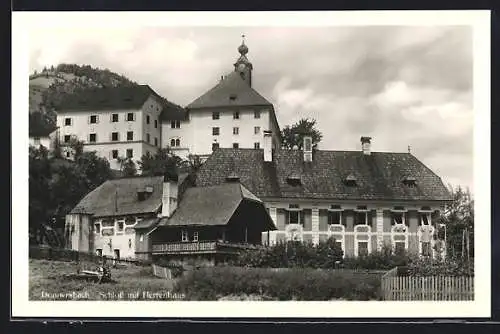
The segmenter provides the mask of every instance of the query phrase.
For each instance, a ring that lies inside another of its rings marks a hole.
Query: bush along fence
[[[422,301],[426,300],[435,301],[443,301],[474,300],[474,276],[439,276],[435,275],[429,276],[400,276],[398,268],[396,267],[385,274],[381,280],[381,292],[383,300],[400,301],[408,300],[415,301]]]

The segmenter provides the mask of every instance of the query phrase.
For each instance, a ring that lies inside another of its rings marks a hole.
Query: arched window
[[[176,146],[180,146],[180,139],[176,139],[175,142]]]
[[[175,146],[175,139],[171,139],[170,146],[173,147]]]

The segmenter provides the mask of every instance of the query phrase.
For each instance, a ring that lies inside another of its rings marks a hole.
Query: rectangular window
[[[72,124],[72,119],[70,118],[65,118],[64,123],[65,126],[71,126]]]
[[[220,113],[218,112],[213,112],[212,115],[212,119],[214,120],[218,120],[220,117]]]
[[[133,139],[133,131],[128,131],[127,134],[127,141],[132,141]]]
[[[220,134],[220,132],[219,127],[213,127],[212,130],[212,135],[216,136]]]
[[[367,212],[356,212],[355,215],[355,225],[365,225],[368,223],[367,220]]]
[[[255,126],[254,129],[254,134],[259,134],[260,132],[260,127],[259,126]]]
[[[303,222],[303,212],[301,211],[295,210],[291,210],[287,212],[289,217],[288,222],[288,224],[302,224]]]
[[[260,149],[260,143],[259,142],[255,142],[254,145],[254,149]]]
[[[98,122],[98,116],[96,115],[91,115],[90,118],[90,123],[93,124],[99,123]]]
[[[154,145],[157,146],[158,146],[158,138],[155,137],[154,140]]]
[[[111,121],[114,122],[118,122],[119,120],[119,115],[116,113],[115,113],[111,115]]]
[[[89,142],[96,142],[97,135],[95,133],[91,133],[89,136]]]
[[[64,137],[64,141],[65,143],[69,143],[71,138],[71,136],[69,135],[65,135]]]
[[[328,214],[328,224],[333,225],[341,224],[341,212],[339,211],[329,211]]]
[[[124,221],[118,221],[117,224],[117,232],[123,232],[124,228]]]
[[[156,119],[154,122],[154,126],[156,129],[158,125],[158,121]]]
[[[198,242],[199,238],[199,235],[197,231],[195,232],[193,232],[193,240],[194,242]]]
[[[239,143],[233,143],[233,147],[234,149],[238,149],[239,147]]]
[[[254,111],[254,118],[259,119],[260,117],[260,111]]]
[[[188,232],[187,230],[182,230],[181,233],[181,241],[183,242],[187,242],[189,241]]]
[[[150,133],[146,134],[147,139],[147,143],[150,143],[150,134],[148,134]]]
[[[95,223],[94,226],[95,230],[94,231],[95,233],[100,234],[101,232],[101,224],[99,223]]]
[[[431,225],[430,222],[430,213],[420,213],[420,225]]]
[[[233,112],[233,119],[239,119],[240,117],[240,115],[238,111],[234,111],[236,112]]]
[[[133,156],[133,149],[127,149],[126,153],[126,157],[128,158],[132,158]]]
[[[404,224],[405,223],[404,218],[404,216],[402,212],[392,212],[392,225],[400,224]]]
[[[406,248],[405,246],[405,242],[395,242],[395,254],[403,254],[405,252]]]
[[[219,148],[219,143],[213,143],[212,146],[212,151],[214,151]]]
[[[133,113],[127,113],[127,121],[135,121],[135,114]]]
[[[368,254],[368,242],[366,241],[358,241],[358,256],[367,256]]]
[[[148,114],[146,117],[146,124],[150,124],[150,117]]]
[[[114,141],[118,141],[119,139],[119,133],[117,132],[112,132],[111,136],[111,140]]]
[[[428,257],[432,256],[431,242],[422,242],[422,255]]]
[[[35,146],[39,146],[40,144],[40,137],[34,137],[34,144]]]
[[[238,135],[239,133],[239,128],[237,127],[233,127],[233,135]]]
[[[118,157],[118,150],[112,150],[112,157],[113,159],[117,159]]]

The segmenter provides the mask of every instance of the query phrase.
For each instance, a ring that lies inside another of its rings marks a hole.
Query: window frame
[[[132,159],[133,157],[133,149],[126,149],[126,157]],[[129,157],[129,153],[130,151],[130,155]]]
[[[135,121],[135,113],[133,112],[128,112],[126,117],[126,121],[128,122],[132,122]],[[130,117],[131,116],[133,117]]]
[[[261,111],[259,110],[255,110],[254,113],[254,119],[259,119],[262,117],[260,117],[261,115]]]
[[[151,137],[149,133],[147,133],[146,136],[146,140],[149,145],[150,141]]]
[[[233,114],[233,120],[239,120],[240,118],[240,112],[238,111],[234,111]]]
[[[354,222],[354,226],[359,225],[370,225],[368,221],[368,214],[369,210],[355,210]],[[365,222],[361,224],[358,223],[358,215],[361,215],[359,214],[364,214],[365,216]]]
[[[97,115],[90,115],[89,118],[89,124],[98,124],[99,122],[99,116]]]
[[[93,143],[97,142],[97,133],[90,133],[89,136],[89,143]],[[92,139],[93,137],[93,141]]]
[[[212,143],[212,152],[215,151],[215,150],[220,148],[220,144],[218,143]]]
[[[111,132],[111,141],[114,142],[119,141],[119,132]],[[114,135],[116,134],[116,139],[114,139]]]
[[[220,127],[212,127],[212,136],[219,136],[220,134]]]
[[[260,142],[254,142],[254,149],[260,149]]]
[[[133,141],[134,139],[134,132],[132,131],[127,131],[127,141]]]
[[[239,135],[239,127],[233,127],[233,135]]]
[[[119,114],[117,113],[112,113],[111,116],[111,122],[114,123],[119,122]],[[115,117],[116,115],[116,119],[115,121]]]
[[[181,229],[181,242],[189,242],[189,235],[188,231],[183,229],[182,231]]]
[[[146,124],[148,124],[149,126],[150,122],[150,116],[148,115],[146,115]]]
[[[98,222],[94,222],[94,233],[96,234],[100,234],[101,232],[101,223],[100,221]]]
[[[115,149],[111,151],[111,158],[113,159],[117,159],[119,155],[119,151]],[[116,157],[114,153],[116,152]]]
[[[261,127],[259,126],[254,126],[254,134],[257,135],[261,133]]]
[[[199,233],[198,231],[194,231],[193,234],[193,242],[199,242]]]
[[[72,126],[72,118],[70,117],[65,117],[64,120],[64,126]]]
[[[219,120],[220,118],[220,112],[212,112],[212,120]]]
[[[328,220],[327,222],[329,226],[332,225],[343,225],[342,222],[342,210],[328,210]],[[338,223],[333,223],[332,221],[332,217],[334,214],[338,214]]]
[[[65,143],[69,143],[71,140],[71,135],[64,135],[63,142]]]

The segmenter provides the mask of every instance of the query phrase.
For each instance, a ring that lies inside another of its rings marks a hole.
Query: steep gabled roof
[[[230,220],[236,210],[242,201],[245,200],[256,202],[262,205],[261,201],[247,189],[239,183],[227,183],[219,185],[206,187],[195,187],[187,189],[177,209],[174,213],[171,218],[162,218],[158,226],[164,226],[209,225],[226,225]]]
[[[102,216],[109,216],[135,214],[155,213],[160,207],[162,203],[163,181],[163,176],[143,176],[139,177],[132,177],[112,180],[108,180],[85,196],[70,213],[85,213],[92,214],[97,217]],[[143,189],[147,186],[153,187],[153,192],[146,200],[139,201],[137,193],[139,189]]]
[[[450,196],[441,179],[410,153],[396,153],[376,152],[366,155],[359,151],[314,151],[312,163],[304,163],[302,150],[276,150],[273,155],[273,162],[264,162],[262,149],[232,149],[220,148],[211,155],[199,170],[197,177],[197,186],[211,186],[225,183],[227,174],[233,172],[238,175],[242,184],[259,198],[301,198],[343,200],[395,200],[442,201],[449,200]],[[416,178],[415,186],[409,188],[402,181],[407,175]],[[293,174],[301,176],[297,182],[290,182],[288,177]],[[354,186],[345,180],[351,174],[356,180]]]
[[[232,72],[214,87],[188,105],[186,108],[193,109],[233,106],[271,106],[273,105],[249,85],[249,84],[243,80],[237,72]]]
[[[47,137],[53,132],[57,129],[56,124],[47,119],[42,113],[38,112],[34,112],[29,114],[29,137]]]
[[[152,88],[147,85],[136,85],[132,86],[109,87],[97,88],[90,88],[71,94],[66,94],[55,108],[58,111],[70,112],[75,111],[102,110],[113,110],[117,109],[130,110],[138,109],[142,107],[148,98],[152,95],[156,97],[163,107],[161,114],[161,119],[184,119],[186,116],[186,111],[181,107],[165,99],[155,92]]]

